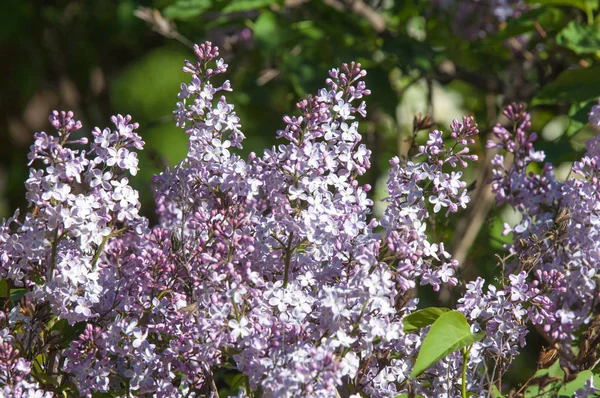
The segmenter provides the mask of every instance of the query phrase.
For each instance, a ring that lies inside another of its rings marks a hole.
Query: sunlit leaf
[[[598,0],[526,0],[528,4],[545,6],[549,5],[566,6],[578,8],[584,11],[593,10],[598,9]]]
[[[175,3],[165,8],[163,12],[164,16],[168,18],[175,19],[190,19],[199,16],[207,10],[211,8],[213,2],[210,0],[176,0]]]
[[[594,380],[593,383],[595,387],[600,386],[600,376],[594,375],[591,370],[584,370],[578,374],[576,378],[570,382],[566,384],[559,390],[558,395],[562,398],[571,397],[575,396],[575,392],[579,389],[584,387],[585,384],[592,376]]]
[[[485,336],[485,332],[471,333],[470,327],[465,317],[462,313],[456,311],[452,311],[443,314],[434,322],[430,330],[427,334],[419,352],[416,362],[411,373],[411,377],[417,377],[431,366],[449,354],[478,342]]]
[[[406,316],[403,320],[403,328],[405,333],[409,333],[414,332],[420,329],[430,325],[434,323],[441,315],[451,310],[450,309],[437,307],[430,307],[420,310],[416,311]]]
[[[558,44],[571,50],[577,54],[592,54],[599,50],[600,50],[600,25],[585,25],[575,21],[571,21],[564,29],[560,31],[556,38]]]
[[[233,0],[226,6],[221,10],[226,13],[249,11],[257,9],[268,6],[272,4],[276,3],[276,0]]]

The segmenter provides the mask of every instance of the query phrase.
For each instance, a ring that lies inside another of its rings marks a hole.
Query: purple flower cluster
[[[388,205],[381,223],[386,230],[385,244],[390,253],[387,263],[395,268],[396,276],[401,293],[415,286],[415,281],[421,278],[421,284],[430,284],[437,292],[442,282],[456,285],[458,281],[454,274],[454,269],[458,264],[444,248],[444,243],[430,243],[427,238],[425,222],[431,215],[428,204],[433,206],[432,213],[438,213],[442,208],[446,209],[446,216],[466,206],[470,199],[467,195],[466,184],[462,179],[462,171],[444,171],[444,167],[454,169],[467,166],[466,161],[476,161],[478,156],[470,154],[468,146],[474,143],[474,136],[478,134],[477,126],[471,117],[465,117],[462,124],[455,120],[451,126],[450,147],[443,140],[441,131],[436,130],[429,134],[429,139],[424,146],[419,147],[416,158],[405,162],[396,157],[392,159],[388,182]]]
[[[544,161],[544,153],[532,148],[537,135],[529,132],[530,116],[521,105],[510,105],[504,112],[514,130],[510,132],[499,124],[494,130],[496,141],[489,142],[487,146],[501,148],[506,155],[499,154],[493,159],[494,173],[491,183],[499,203],[508,203],[521,214],[521,220],[514,226],[505,225],[505,234],[513,233],[515,243],[507,245],[510,255],[504,266],[513,286],[510,290],[511,302],[522,302],[527,308],[527,318],[551,344],[559,349],[561,362],[572,370],[578,371],[586,368],[586,352],[577,353],[572,350],[573,342],[582,343],[576,335],[589,328],[594,329],[594,319],[598,314],[597,301],[600,293],[597,278],[600,271],[600,135],[587,142],[587,151],[580,161],[575,162],[572,169],[573,176],[565,181],[559,181],[554,174],[552,164],[544,163],[538,175],[530,171],[531,165]],[[599,109],[596,105],[590,114],[590,122],[594,125]],[[520,287],[515,288],[513,281],[518,278]],[[508,286],[504,289],[509,293]]]
[[[392,158],[389,173],[387,207],[381,221],[372,216],[371,187],[358,181],[370,166],[370,152],[361,141],[358,118],[366,115],[365,97],[369,95],[360,64],[351,63],[330,71],[325,88],[297,103],[299,116],[284,116],[285,127],[276,134],[283,143],[244,160],[234,152],[244,142],[239,119],[224,95],[232,89],[229,82],[213,83],[228,68],[210,42],[194,47],[197,61],[186,61],[184,71],[191,75],[191,83],[182,84],[174,119],[189,136],[188,156],[153,179],[159,224],[151,228],[139,212],[139,197],[127,178],[138,173],[137,151],[144,146],[129,115],[112,117],[114,128],[92,130],[92,141],[70,137],[83,126],[69,113],[55,113],[49,118],[59,135],[36,134],[29,157],[33,166],[26,184],[30,210],[21,221],[15,216],[0,225],[0,277],[23,296],[0,316],[0,373],[5,395],[43,396],[32,374],[30,359],[45,353],[36,370],[56,379],[59,385],[72,384],[73,392],[87,397],[102,391],[131,396],[215,396],[221,370],[234,368],[242,376],[238,396],[355,396],[386,397],[409,391],[426,396],[460,395],[464,356],[451,353],[416,379],[408,379],[428,328],[407,334],[403,328],[403,318],[416,310],[418,299],[410,299],[410,290],[418,285],[457,285],[456,263],[441,242],[430,241],[426,220],[441,212],[447,215],[467,206],[469,199],[461,170],[477,158],[469,149],[479,131],[472,117],[453,122],[447,139],[435,129],[411,159]],[[598,140],[590,142],[587,155],[573,168],[582,178],[559,184],[548,165],[541,176],[527,174],[527,165],[544,157],[531,148],[535,137],[528,134],[529,116],[514,106],[506,111],[516,129],[513,135],[499,125],[495,130],[499,146],[515,157],[511,165],[499,154],[492,186],[500,202],[514,205],[524,218],[513,230],[517,239],[510,249],[515,261],[507,265],[502,287],[486,286],[482,278],[469,283],[459,306],[475,331],[486,330],[486,339],[472,346],[466,369],[468,391],[482,394],[490,385],[480,365],[499,356],[509,363],[524,343],[527,321],[542,326],[547,334],[567,347],[575,330],[588,323],[597,289],[595,279],[598,256]],[[48,338],[62,321],[83,331],[60,344]],[[543,237],[553,231],[562,238],[558,242],[533,243],[533,236]],[[566,298],[560,294],[583,280],[586,287]],[[47,396],[54,387],[46,382]],[[561,208],[569,211],[558,220]]]
[[[49,398],[54,395],[50,392],[46,392],[41,389],[38,383],[28,379],[31,372],[31,362],[22,357],[18,348],[16,348],[15,339],[8,328],[0,329],[0,385],[2,386],[0,390],[0,395],[5,397],[26,398],[43,398]]]

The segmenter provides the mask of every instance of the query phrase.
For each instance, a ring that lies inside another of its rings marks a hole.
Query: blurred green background
[[[586,127],[587,113],[600,94],[598,1],[582,0],[493,1],[411,0],[54,0],[1,0],[0,13],[0,217],[8,217],[17,207],[26,208],[23,183],[28,174],[26,154],[34,131],[51,131],[46,115],[53,110],[71,110],[83,121],[85,135],[95,126],[108,127],[110,114],[132,114],[146,143],[135,184],[142,196],[144,214],[153,219],[150,179],[167,165],[175,165],[186,153],[186,135],[173,124],[172,116],[180,83],[189,79],[181,70],[184,59],[195,57],[189,45],[209,40],[218,45],[230,68],[227,77],[235,87],[229,98],[241,118],[246,136],[244,155],[276,144],[275,131],[283,126],[282,115],[293,112],[295,101],[323,86],[328,69],[353,60],[361,62],[368,72],[366,81],[373,94],[367,99],[369,116],[360,129],[373,155],[373,167],[364,180],[374,186],[375,198],[385,197],[385,178],[390,157],[406,152],[413,130],[413,118],[417,113],[431,114],[438,128],[445,130],[452,119],[473,114],[480,125],[480,139],[474,149],[481,161],[466,171],[467,179],[476,183],[470,195],[474,198],[468,210],[457,217],[433,219],[432,237],[451,243],[448,248],[460,261],[467,280],[479,274],[489,279],[498,274],[494,254],[502,252],[502,222],[516,222],[510,210],[493,207],[493,198],[484,184],[490,173],[486,162],[491,158],[484,145],[494,124],[502,121],[501,106],[514,101],[530,104],[535,131],[541,132],[539,147],[545,150],[561,176],[565,176],[593,131]],[[424,295],[428,303],[451,302],[454,296],[448,292],[439,296]],[[528,377],[527,372],[519,372],[514,380]],[[415,135],[417,141],[423,140],[427,131]]]

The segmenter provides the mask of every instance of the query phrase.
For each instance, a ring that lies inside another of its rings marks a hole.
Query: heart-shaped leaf
[[[434,322],[423,343],[412,371],[410,377],[417,377],[432,365],[449,354],[461,349],[481,340],[486,335],[483,331],[475,334],[471,333],[470,327],[465,317],[462,313],[455,311],[451,311],[443,314]]]

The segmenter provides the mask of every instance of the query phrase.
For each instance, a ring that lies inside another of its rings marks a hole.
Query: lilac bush
[[[470,201],[461,169],[478,158],[469,151],[479,131],[472,116],[452,123],[448,137],[436,129],[411,158],[391,158],[385,212],[379,221],[372,213],[371,186],[359,182],[370,166],[370,152],[361,141],[358,120],[366,115],[364,71],[356,62],[331,70],[324,89],[298,102],[299,116],[284,116],[285,127],[276,133],[282,144],[244,159],[236,154],[244,139],[239,119],[224,95],[232,89],[229,81],[215,82],[228,68],[210,42],[194,47],[197,60],[185,62],[184,71],[191,75],[191,82],[182,84],[174,119],[189,137],[188,154],[179,164],[154,177],[153,186],[159,222],[153,227],[140,214],[139,194],[128,182],[138,171],[137,153],[144,145],[130,116],[113,116],[113,127],[92,130],[90,138],[74,138],[83,125],[69,112],[54,112],[49,118],[58,135],[37,133],[29,155],[31,170],[26,182],[29,211],[2,222],[0,238],[0,272],[6,293],[0,319],[0,378],[5,396],[51,396],[55,394],[129,396],[218,396],[222,372],[239,374],[238,396],[388,397],[403,393],[427,396],[486,396],[524,345],[528,325],[534,325],[556,345],[562,366],[575,373],[592,367],[589,350],[571,351],[582,329],[597,329],[599,245],[599,138],[589,141],[586,154],[572,169],[579,177],[560,182],[547,164],[539,175],[529,173],[528,165],[543,160],[543,153],[533,150],[536,135],[529,133],[529,115],[517,104],[505,109],[514,131],[496,126],[494,145],[515,160],[497,154],[492,185],[499,204],[509,203],[523,215],[519,225],[505,229],[514,236],[499,286],[481,280],[469,281],[456,309],[468,323],[469,334],[481,332],[481,339],[460,350],[453,349],[416,376],[410,376],[432,323],[407,330],[407,316],[417,314],[416,286],[458,286],[457,264],[442,242],[428,237],[428,219],[464,210]],[[589,120],[597,123],[600,108],[594,107]],[[595,390],[590,380],[578,394]]]

